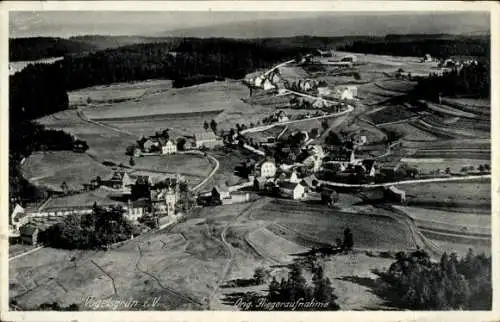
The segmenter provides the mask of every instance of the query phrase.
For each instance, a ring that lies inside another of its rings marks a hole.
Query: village
[[[90,214],[96,204],[103,207],[122,207],[127,219],[154,229],[167,227],[186,215],[190,208],[250,202],[262,196],[308,201],[315,199],[332,206],[338,185],[347,187],[364,185],[368,188],[378,184],[383,187],[388,198],[404,203],[406,199],[404,191],[388,183],[407,180],[446,178],[473,175],[488,175],[491,171],[488,163],[476,168],[465,164],[459,172],[445,169],[423,173],[405,162],[388,160],[379,161],[380,157],[367,156],[362,147],[369,144],[369,135],[361,135],[357,132],[339,134],[329,129],[328,118],[358,113],[359,105],[358,88],[354,85],[328,86],[324,80],[301,79],[290,81],[281,76],[280,68],[291,62],[286,62],[260,74],[249,75],[244,81],[250,91],[250,97],[262,95],[280,97],[292,95],[286,106],[293,109],[298,107],[302,113],[288,115],[283,108],[257,122],[246,125],[242,122],[232,129],[218,131],[215,121],[205,121],[203,129],[189,137],[171,137],[168,128],[148,137],[143,136],[124,152],[130,156],[130,166],[134,165],[138,158],[192,153],[205,156],[213,150],[222,149],[246,149],[255,156],[243,161],[233,169],[245,181],[235,186],[221,185],[214,186],[211,191],[192,191],[182,174],[132,175],[125,165],[116,166],[112,175],[105,178],[97,177],[84,184],[85,203],[75,206],[58,205],[59,196],[51,198],[35,210],[23,208],[20,204],[14,205],[11,217],[10,230],[13,237],[19,236],[21,242],[37,245],[37,233],[71,214]],[[359,62],[355,54],[332,59],[333,51],[319,51],[315,54],[308,55],[295,62],[300,66],[314,61],[342,69],[351,68]],[[323,122],[321,128],[289,130],[286,125],[316,119]],[[460,63],[449,58],[438,63],[440,73],[446,68],[462,68],[464,64],[478,64],[471,59]],[[114,194],[113,201],[100,199],[96,190]],[[277,135],[260,135],[277,126],[284,127]],[[398,140],[385,143],[386,154],[398,144]],[[426,54],[421,63],[434,62],[433,58]],[[404,70],[398,69],[396,78],[404,77]],[[405,77],[424,77],[413,74]]]

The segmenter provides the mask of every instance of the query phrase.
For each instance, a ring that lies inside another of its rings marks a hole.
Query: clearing
[[[29,181],[37,185],[42,186],[54,191],[62,191],[61,184],[65,181],[69,190],[77,191],[83,189],[83,183],[90,183],[90,180],[100,175],[102,179],[113,172],[108,168],[92,159],[89,155],[82,153],[76,153],[68,151],[47,151],[45,152],[36,152],[30,155],[22,165],[21,170],[24,177]]]

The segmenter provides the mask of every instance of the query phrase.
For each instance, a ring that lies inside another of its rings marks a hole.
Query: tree
[[[480,172],[484,172],[485,170],[484,166],[483,165],[479,165],[478,167],[478,171]]]
[[[268,274],[263,267],[259,267],[257,268],[256,268],[253,276],[253,280],[256,285],[260,285],[265,283],[268,276]]]
[[[208,130],[209,126],[209,124],[205,119],[203,126],[204,129],[207,130]]]
[[[310,130],[309,136],[312,138],[316,138],[319,134],[319,130],[316,128],[314,128]]]
[[[342,141],[340,137],[334,131],[330,131],[325,139],[325,143],[329,145],[336,146],[342,145]]]
[[[339,305],[334,301],[338,300],[336,295],[333,294],[334,290],[331,286],[331,282],[328,278],[324,277],[323,267],[320,265],[314,269],[313,278],[313,285],[314,289],[313,293],[313,297],[316,301],[324,303],[328,303],[328,310],[338,310],[340,309]]]
[[[63,193],[63,194],[67,195],[69,192],[69,188],[66,182],[67,181],[63,181],[61,184],[61,189]]]
[[[186,150],[185,149],[186,142],[187,142],[185,138],[182,137],[177,139],[177,150],[182,151]]]
[[[343,243],[344,251],[348,251],[346,252],[352,251],[354,243],[353,236],[351,231],[350,228],[346,228],[344,231],[344,238]]]
[[[326,131],[329,127],[328,121],[326,119],[322,119],[324,120],[321,122],[322,129]]]
[[[131,156],[135,155],[134,154],[135,148],[136,150],[136,145],[129,145],[128,147],[127,145],[126,151],[126,155]]]
[[[217,133],[217,123],[216,121],[212,119],[210,123],[210,127],[214,133]]]

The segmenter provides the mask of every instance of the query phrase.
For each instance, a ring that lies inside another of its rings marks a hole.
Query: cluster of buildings
[[[339,85],[341,86],[336,86],[332,88],[330,87],[321,87],[317,88],[318,95],[322,97],[327,98],[338,100],[351,100],[355,99],[358,95],[358,90],[357,86],[351,85]]]
[[[155,154],[157,153],[163,155],[174,154],[178,152],[178,149],[184,150],[199,149],[205,148],[210,149],[223,145],[222,139],[215,134],[212,130],[208,129],[193,134],[193,139],[189,140],[185,139],[182,147],[178,147],[178,144],[173,139],[157,136],[146,138],[141,138],[137,143],[137,147],[135,148],[133,153],[135,157],[139,157],[144,154]]]
[[[138,157],[142,155],[142,153],[153,153],[157,152],[163,155],[168,154],[172,154],[177,152],[177,145],[172,139],[159,136],[154,136],[156,137],[142,138],[137,142],[138,146],[134,150],[134,156]]]
[[[248,84],[249,84],[255,87],[264,89],[265,91],[277,89],[284,87],[284,83],[280,75],[278,67],[266,74],[259,75],[255,77],[252,77],[246,80]]]
[[[59,222],[64,218],[72,214],[81,215],[92,214],[95,205],[106,208],[115,207],[121,207],[126,218],[133,222],[137,222],[139,218],[152,215],[156,217],[169,217],[173,218],[178,216],[176,206],[182,195],[180,185],[186,182],[184,177],[179,175],[171,175],[158,180],[148,176],[139,176],[133,180],[126,173],[113,175],[121,185],[129,184],[133,186],[131,195],[123,195],[119,198],[110,196],[110,191],[103,188],[93,191],[67,197],[50,199],[37,209],[25,209],[20,204],[15,205],[10,217],[9,229],[12,237],[20,237],[23,242],[36,245],[36,237],[39,231]],[[123,196],[128,196],[127,200],[123,201]]]

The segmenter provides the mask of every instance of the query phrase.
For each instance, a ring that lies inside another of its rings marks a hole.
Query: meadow
[[[110,169],[97,162],[86,154],[63,151],[48,151],[46,152],[36,152],[28,157],[21,167],[22,175],[29,181],[37,185],[43,186],[55,191],[62,191],[61,184],[65,181],[69,190],[77,191],[83,189],[83,183],[90,183],[90,180],[98,176],[103,178],[113,173]]]

